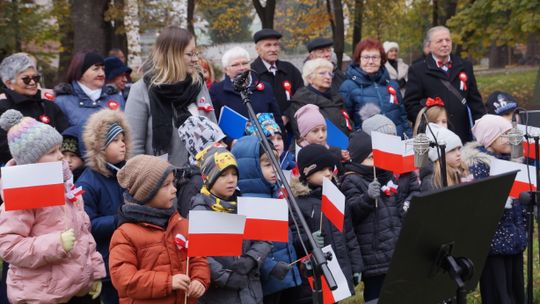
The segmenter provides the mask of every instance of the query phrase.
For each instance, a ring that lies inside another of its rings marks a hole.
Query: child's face
[[[215,195],[222,198],[226,199],[231,197],[234,193],[236,189],[238,180],[238,176],[236,168],[232,167],[229,167],[221,173],[212,187],[211,192]]]
[[[73,171],[77,169],[80,168],[84,165],[84,161],[77,155],[75,153],[66,151],[62,153],[64,158],[68,163],[69,164],[69,168],[72,172]]]
[[[40,157],[37,161],[37,163],[43,163],[61,161],[63,160],[63,155],[60,150],[60,145],[57,145],[51,149],[45,154]]]
[[[114,164],[116,164],[120,162],[125,160],[126,152],[126,146],[124,140],[124,135],[125,134],[121,133],[119,135],[115,137],[113,141],[106,147],[105,152],[105,158],[107,162]]]
[[[306,134],[304,139],[310,144],[315,144],[326,145],[327,135],[327,130],[326,125],[320,125],[312,129]]]
[[[372,151],[361,163],[362,165],[369,166],[373,166],[374,164],[373,155]]]
[[[264,178],[267,182],[271,184],[275,184],[277,181],[277,177],[274,169],[271,163],[267,157],[266,159],[262,159],[260,162],[260,167]]]
[[[275,135],[271,135],[269,138],[273,144],[278,153],[279,156],[281,156],[284,150],[284,146],[283,139],[281,134],[273,134]]]
[[[446,161],[447,165],[455,169],[459,168],[461,164],[461,147],[458,147],[446,153]]]
[[[491,145],[491,146],[487,149],[497,154],[510,154],[512,149],[508,139],[508,135],[507,137],[506,134],[498,137]]]
[[[331,167],[327,167],[320,170],[307,177],[307,182],[312,185],[317,186],[322,186],[323,182],[323,178],[326,178],[331,179],[333,175],[333,168]]]
[[[441,112],[441,114],[439,115],[434,123],[442,127],[447,129],[448,127],[448,123],[447,116],[446,112]]]
[[[174,176],[172,172],[170,172],[163,184],[156,194],[148,203],[149,206],[154,208],[165,209],[172,208],[174,200],[176,198],[176,194],[177,190],[174,184]]]

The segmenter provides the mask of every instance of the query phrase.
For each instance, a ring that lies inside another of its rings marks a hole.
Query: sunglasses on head
[[[21,79],[25,85],[29,85],[33,80],[37,85],[42,77],[40,75],[37,75],[33,76],[26,76],[21,78]]]

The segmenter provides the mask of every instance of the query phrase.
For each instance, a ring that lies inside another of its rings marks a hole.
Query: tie
[[[452,68],[452,63],[453,62],[449,61],[445,63],[444,63],[441,61],[437,61],[437,63],[438,67],[444,70],[445,71],[447,71]]]
[[[275,76],[277,69],[275,65],[271,65],[269,69],[270,72]]]

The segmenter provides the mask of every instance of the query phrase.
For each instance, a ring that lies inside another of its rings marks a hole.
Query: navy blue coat
[[[250,197],[255,197],[276,198],[279,188],[276,184],[272,185],[265,180],[260,169],[259,150],[261,146],[256,136],[246,136],[239,139],[232,149],[232,152],[237,160],[239,171],[239,179],[238,186],[243,196]],[[264,296],[269,295],[291,287],[299,286],[302,282],[300,274],[295,264],[282,281],[271,275],[271,272],[279,261],[291,263],[297,260],[296,252],[293,246],[293,237],[289,228],[289,242],[273,242],[273,246],[271,251],[266,258],[261,268],[261,280]]]
[[[402,137],[405,132],[410,138],[412,135],[412,130],[407,119],[407,114],[403,102],[398,83],[394,80],[390,80],[387,70],[383,67],[372,77],[359,68],[358,64],[351,64],[346,71],[347,80],[345,80],[341,86],[339,91],[345,102],[345,106],[357,129],[361,129],[362,120],[359,112],[369,103],[376,105],[380,110],[381,114],[386,116],[393,121],[396,126],[398,135]],[[390,102],[390,95],[387,90],[388,85],[393,87],[396,91],[398,101],[397,105]]]

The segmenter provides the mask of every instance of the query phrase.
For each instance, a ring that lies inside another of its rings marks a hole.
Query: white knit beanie
[[[392,48],[396,48],[399,52],[399,46],[397,42],[389,41],[385,41],[383,44],[383,46],[385,53],[388,53]]]
[[[463,146],[460,138],[453,132],[445,128],[433,123],[429,123],[429,126],[435,135],[437,140],[438,144],[445,144],[445,152],[447,153],[459,147]],[[439,156],[437,152],[437,147],[430,147],[428,154],[431,161],[435,161],[439,159]],[[431,142],[436,142],[433,136],[428,128],[426,128],[426,134],[429,138]]]

